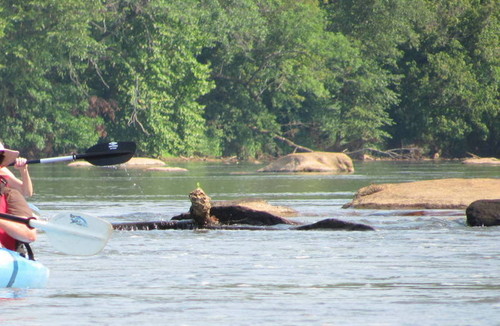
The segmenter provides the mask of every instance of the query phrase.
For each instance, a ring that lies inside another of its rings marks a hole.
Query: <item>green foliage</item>
[[[391,121],[385,112],[390,101],[384,96],[395,97],[385,88],[388,84],[377,76],[378,70],[362,62],[358,52],[355,58],[346,56],[345,50],[353,53],[357,51],[344,36],[326,31],[326,18],[320,7],[313,1],[250,1],[227,2],[219,14],[220,25],[228,28],[219,30],[217,46],[204,51],[203,60],[210,62],[216,86],[202,101],[207,106],[206,119],[224,131],[224,154],[245,157],[279,151],[276,146],[269,146],[272,135],[281,135],[302,141],[306,145],[319,149],[332,148],[339,150],[351,145],[356,148],[363,144],[381,140],[388,135],[380,128]],[[380,90],[382,95],[373,94]],[[356,133],[361,128],[364,133]]]
[[[317,150],[354,150],[368,146],[376,147],[416,145],[454,157],[473,152],[479,155],[500,155],[499,54],[499,2],[494,0],[337,0],[319,2],[312,0],[117,0],[28,0],[24,1],[0,0],[0,109],[3,119],[0,135],[7,145],[21,150],[25,156],[51,155],[86,148],[100,140],[132,140],[138,143],[140,153],[150,156],[195,155],[237,155],[242,158],[288,153],[291,148],[275,140],[280,137]]]
[[[84,63],[96,49],[95,42],[88,33],[88,26],[96,1],[24,1],[20,2],[1,0],[1,21],[5,22],[0,45],[1,55],[0,60],[0,111],[4,120],[1,131],[3,138],[8,145],[16,147],[28,154],[43,151],[50,153],[65,152],[78,146],[87,146],[96,141],[98,136],[94,131],[100,119],[91,119],[86,115],[85,86],[77,82]]]
[[[96,77],[91,85],[98,97],[109,103],[117,103],[113,119],[108,119],[106,126],[110,133],[138,141],[142,150],[151,155],[181,154],[188,155],[208,151],[205,135],[206,130],[203,117],[203,107],[195,101],[213,86],[208,80],[208,66],[198,62],[195,57],[210,40],[210,36],[203,33],[197,24],[201,12],[197,1],[121,1],[113,6],[108,6],[106,16],[111,22],[103,21],[97,23],[99,27],[94,30],[95,37],[107,46],[106,55],[99,60],[100,76]]]
[[[405,77],[401,85],[402,103],[394,112],[397,127],[394,134],[402,140],[423,145],[433,152],[441,152],[446,155],[455,156],[464,155],[466,151],[481,153],[498,154],[498,137],[500,110],[498,95],[498,58],[493,58],[494,43],[498,44],[498,34],[494,36],[493,30],[499,28],[498,17],[498,3],[487,1],[458,0],[452,1],[428,1],[427,8],[429,14],[424,21],[420,22],[421,42],[415,47],[409,47],[400,65]]]

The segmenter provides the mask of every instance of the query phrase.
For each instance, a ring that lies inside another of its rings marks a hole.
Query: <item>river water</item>
[[[39,260],[51,269],[49,285],[43,289],[0,289],[0,325],[300,325],[500,325],[500,227],[472,228],[466,226],[464,212],[460,210],[428,211],[426,216],[406,216],[404,211],[388,211],[341,209],[342,205],[350,201],[357,189],[372,183],[399,182],[441,178],[500,177],[500,167],[463,165],[457,162],[432,163],[356,162],[356,173],[348,175],[318,174],[262,174],[255,171],[261,166],[250,164],[228,165],[217,163],[196,163],[174,164],[189,169],[184,173],[167,173],[105,168],[73,168],[58,164],[34,165],[30,168],[37,193],[31,200],[47,218],[62,212],[86,213],[114,222],[168,219],[189,209],[188,193],[199,185],[215,200],[251,198],[266,200],[272,204],[291,207],[299,213],[297,220],[311,223],[328,217],[368,224],[376,228],[375,232],[265,230],[259,231],[116,231],[102,253],[88,257],[67,256],[55,251],[43,232],[34,246]]]

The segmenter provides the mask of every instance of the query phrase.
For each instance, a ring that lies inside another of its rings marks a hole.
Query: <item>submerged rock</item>
[[[189,212],[175,216],[169,221],[134,222],[122,223],[113,223],[114,229],[123,230],[194,229],[202,228],[200,229],[253,230],[281,230],[284,228],[272,228],[272,226],[279,225],[290,225],[290,229],[299,230],[318,230],[322,229],[333,230],[360,231],[375,230],[367,225],[347,222],[334,219],[327,219],[311,224],[303,225],[300,223],[267,212],[237,205],[212,206],[211,199],[201,188],[197,188],[189,194],[191,205]]]
[[[357,231],[368,231],[375,230],[373,227],[363,224],[348,222],[340,220],[334,219],[326,219],[310,224],[301,226],[294,228],[297,230],[316,230],[325,229],[334,230]]]

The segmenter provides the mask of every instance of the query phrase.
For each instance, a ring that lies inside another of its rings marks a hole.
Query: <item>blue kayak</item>
[[[16,252],[4,248],[0,248],[0,288],[4,288],[8,287],[15,288],[43,288],[47,283],[49,275],[49,269],[39,262],[26,259]]]

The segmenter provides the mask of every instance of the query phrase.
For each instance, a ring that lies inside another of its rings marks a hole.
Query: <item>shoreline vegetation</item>
[[[405,147],[383,150],[369,147],[353,151],[334,152],[314,150],[289,141],[288,144],[293,150],[290,154],[303,153],[314,153],[318,152],[344,154],[348,156],[354,161],[361,161],[365,162],[374,161],[455,161],[461,161],[465,164],[500,164],[500,158],[492,157],[482,157],[472,153],[467,153],[467,157],[442,157],[439,152],[434,153],[431,155],[424,155],[424,150],[418,147]],[[261,163],[269,163],[287,155],[283,154],[282,156],[262,155],[258,158],[251,158],[241,159],[236,156],[219,157],[209,156],[181,156],[159,157],[160,160],[166,163],[189,162],[220,162],[229,164],[234,163],[244,162],[260,164]]]
[[[460,161],[465,164],[500,165],[500,158],[492,157],[481,157],[474,155],[470,157],[464,157],[448,158],[424,156],[417,158],[401,158],[379,157],[367,155],[357,158],[350,155],[354,162],[390,161],[399,162],[423,162],[427,161],[444,162],[453,162]],[[158,159],[167,164],[175,163],[196,162],[218,162],[228,164],[237,164],[242,162],[258,164],[269,163],[277,159],[274,157],[268,157],[257,159],[247,159],[239,160],[236,156],[226,157],[216,157],[198,156],[188,157],[181,156],[177,157],[163,157]]]
[[[274,157],[290,151],[309,151],[341,152],[353,156],[386,156],[391,159],[403,156],[459,157],[471,152],[483,156],[500,156],[500,105],[498,75],[498,38],[500,2],[491,0],[480,1],[418,0],[327,1],[253,0],[227,1],[49,1],[33,0],[0,4],[0,81],[3,144],[20,151],[24,157],[58,156],[84,149],[97,142],[127,140],[136,142],[140,155],[159,158],[170,156],[209,156],[264,160],[267,155]]]
[[[274,161],[278,158],[271,157],[267,157],[259,159],[239,159],[235,156],[227,157],[192,156],[192,157],[179,156],[177,157],[163,157],[159,158],[143,157],[135,157],[122,166],[129,168],[143,168],[147,167],[159,171],[172,172],[185,171],[185,169],[167,166],[170,164],[192,162],[214,162],[228,164],[250,163],[259,164],[269,163]],[[483,157],[473,156],[466,158],[445,158],[437,157],[401,158],[378,157],[364,155],[363,157],[357,158],[352,158],[354,162],[369,162],[382,161],[405,162],[423,162],[427,161],[442,162],[453,162],[460,161],[464,164],[493,165],[500,165],[500,159],[493,157]],[[90,163],[82,161],[68,163],[68,166],[75,167],[80,167],[93,166]]]

